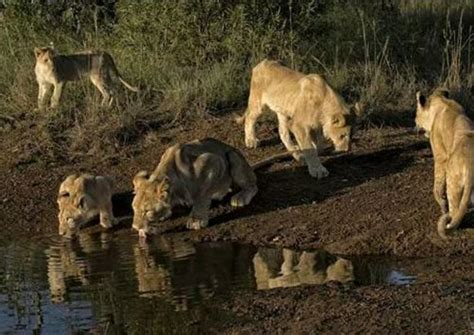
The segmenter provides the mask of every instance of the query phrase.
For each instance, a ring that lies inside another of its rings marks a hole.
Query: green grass
[[[473,46],[474,5],[468,0],[447,1],[435,0],[423,1],[397,0],[386,2],[336,0],[295,2],[291,1],[187,1],[119,0],[114,7],[115,17],[102,15],[102,8],[76,0],[68,3],[83,4],[75,9],[56,4],[7,2],[0,17],[0,125],[15,121],[14,126],[21,128],[33,123],[37,126],[29,128],[22,147],[36,150],[39,156],[56,159],[68,156],[75,158],[100,156],[111,157],[131,146],[139,144],[148,134],[159,131],[159,125],[191,118],[210,112],[214,114],[245,106],[247,98],[251,68],[264,58],[278,59],[288,66],[306,72],[322,73],[349,102],[363,101],[370,115],[379,120],[409,120],[414,109],[415,93],[418,89],[429,90],[439,86],[448,87],[467,109],[471,108],[474,77],[472,52]],[[37,90],[33,69],[34,65],[33,47],[52,43],[62,54],[88,48],[99,48],[111,52],[125,80],[142,88],[139,95],[120,88],[120,103],[109,111],[99,107],[100,95],[89,82],[67,84],[60,110],[41,113],[35,110]]]

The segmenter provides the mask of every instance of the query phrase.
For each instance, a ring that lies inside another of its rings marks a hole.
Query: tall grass
[[[81,159],[85,157],[113,157],[127,148],[138,146],[148,133],[158,131],[164,125],[191,119],[209,112],[214,114],[245,106],[251,68],[264,58],[278,59],[288,66],[306,72],[322,73],[351,102],[363,100],[371,117],[384,122],[410,120],[415,90],[444,86],[452,90],[467,108],[471,106],[474,75],[472,61],[474,5],[468,0],[445,1],[435,0],[420,1],[402,0],[381,1],[313,0],[302,2],[293,1],[217,0],[196,1],[176,0],[111,1],[104,5],[97,5],[89,1],[76,0],[67,2],[57,1],[4,2],[0,17],[0,125],[7,124],[27,130],[19,141],[20,149],[33,151],[40,157]],[[122,74],[128,81],[141,87],[139,95],[120,88],[119,104],[108,110],[99,107],[100,95],[89,82],[69,84],[66,88],[61,109],[41,113],[35,110],[37,89],[32,69],[34,65],[33,47],[51,44],[64,53],[97,48],[107,50],[113,55]]]

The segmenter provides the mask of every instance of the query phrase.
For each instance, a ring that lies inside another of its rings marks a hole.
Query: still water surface
[[[202,302],[217,296],[231,296],[243,290],[274,289],[305,284],[322,284],[329,281],[352,282],[356,285],[404,285],[413,283],[416,279],[393,262],[380,259],[344,259],[320,250],[297,251],[288,249],[262,248],[228,242],[195,244],[168,237],[158,237],[146,243],[140,243],[136,237],[125,234],[82,234],[74,241],[70,242],[54,237],[35,242],[13,241],[0,241],[0,252],[3,257],[0,261],[0,333],[27,333],[58,334],[82,332],[122,332],[139,333],[152,329],[159,333],[185,333],[187,328],[200,318]]]

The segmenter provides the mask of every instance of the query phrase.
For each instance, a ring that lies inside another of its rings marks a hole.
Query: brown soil
[[[443,282],[435,281],[404,287],[361,287],[348,289],[343,286],[304,287],[249,293],[229,301],[215,302],[233,315],[232,321],[219,321],[216,330],[232,333],[316,333],[322,332],[353,333],[427,332],[432,333],[468,333],[474,330],[473,302],[474,298],[474,270],[470,265],[474,254],[473,215],[469,216],[453,239],[444,242],[436,234],[435,223],[440,213],[432,195],[433,162],[429,145],[425,139],[405,128],[372,128],[359,132],[352,153],[324,157],[323,162],[330,172],[329,177],[319,181],[312,179],[305,168],[292,161],[281,162],[259,172],[259,193],[248,207],[234,211],[226,201],[216,204],[212,211],[211,227],[198,231],[185,231],[186,211],[160,226],[161,233],[174,234],[193,241],[233,240],[262,245],[274,245],[298,248],[323,248],[333,253],[347,255],[372,254],[389,254],[406,257],[461,256],[467,267],[454,269],[459,275]],[[251,163],[283,151],[274,122],[264,121],[257,132],[264,144],[257,150],[244,149],[243,130],[228,117],[216,118],[208,117],[190,125],[158,133],[141,146],[133,156],[120,161],[95,163],[93,159],[71,164],[32,162],[18,157],[16,140],[24,130],[14,130],[1,136],[0,187],[4,192],[0,199],[0,227],[4,236],[10,237],[43,235],[57,232],[55,197],[61,180],[69,173],[83,171],[116,176],[118,183],[115,209],[117,215],[129,215],[131,179],[141,169],[153,170],[165,148],[171,143],[209,136],[218,138],[241,149]],[[129,225],[130,219],[123,219],[121,226]],[[444,268],[433,270],[443,275]]]

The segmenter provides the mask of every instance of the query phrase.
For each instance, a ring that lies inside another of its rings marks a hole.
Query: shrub
[[[421,1],[398,0],[384,1],[315,0],[305,1],[206,0],[197,2],[184,0],[48,1],[33,0],[28,2],[6,1],[0,11],[0,122],[16,119],[19,127],[30,122],[37,124],[38,140],[34,145],[44,157],[60,157],[67,153],[73,157],[103,155],[112,157],[123,149],[139,144],[148,132],[154,132],[157,126],[211,112],[215,114],[246,105],[251,68],[264,58],[278,59],[288,66],[306,72],[321,72],[349,101],[362,100],[376,119],[406,120],[414,104],[414,92],[418,89],[442,85],[452,89],[457,97],[467,106],[472,103],[473,72],[471,55],[473,35],[474,5],[468,0],[444,1],[439,0]],[[122,92],[119,105],[107,111],[98,107],[98,93],[90,83],[69,84],[65,91],[64,103],[58,111],[39,113],[35,110],[37,89],[32,70],[34,63],[32,47],[51,43],[61,52],[71,52],[87,48],[100,48],[109,51],[115,58],[119,69],[130,82],[139,84],[142,90],[139,94]]]

